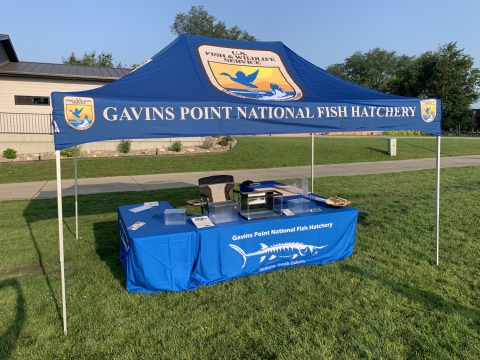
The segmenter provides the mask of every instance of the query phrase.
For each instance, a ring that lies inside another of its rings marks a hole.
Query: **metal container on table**
[[[282,215],[283,203],[283,194],[275,190],[267,190],[264,191],[240,192],[240,215],[246,219],[250,220],[271,217],[278,217]]]

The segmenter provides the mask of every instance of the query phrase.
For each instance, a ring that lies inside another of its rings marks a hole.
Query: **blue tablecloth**
[[[198,229],[199,241],[199,253],[193,276],[199,285],[207,285],[243,276],[281,269],[286,267],[310,264],[322,264],[350,256],[354,247],[358,210],[350,207],[340,208],[334,208],[322,203],[317,203],[311,207],[321,207],[321,212],[306,212],[292,216],[249,221],[239,217],[237,222],[219,224],[212,228]]]
[[[191,277],[194,269],[194,264],[198,254],[198,240],[194,225],[189,222],[184,225],[164,225],[163,213],[165,209],[173,207],[167,202],[159,202],[159,205],[138,213],[128,211],[143,204],[122,206],[118,208],[118,221],[120,244],[120,259],[125,271],[127,291],[136,292],[153,293],[161,291],[182,291],[196,289],[197,285]],[[127,228],[138,221],[142,221],[146,224],[134,231]]]
[[[319,202],[309,204],[313,208],[320,208],[321,212],[309,212],[288,216],[248,221],[239,216],[237,221],[219,224],[209,228],[197,229],[188,216],[186,225],[163,225],[163,211],[171,206],[165,202],[160,202],[158,206],[148,210],[136,213],[128,211],[141,204],[118,207],[118,223],[120,235],[120,258],[126,274],[126,287],[128,291],[151,293],[162,291],[182,291],[195,289],[197,285],[209,285],[230,279],[294,266],[310,264],[322,264],[351,256],[354,246],[358,210],[351,207],[335,208]],[[146,222],[145,226],[133,231],[126,228],[138,221]],[[288,198],[283,201],[287,204]]]

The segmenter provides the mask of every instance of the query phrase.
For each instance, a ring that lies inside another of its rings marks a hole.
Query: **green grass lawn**
[[[56,199],[0,202],[0,241],[2,248],[0,267],[0,359],[341,359],[480,359],[480,244],[479,240],[480,198],[480,167],[442,169],[441,198],[440,266],[435,266],[435,178],[433,170],[346,177],[315,178],[315,192],[322,194],[337,194],[352,201],[352,205],[360,210],[355,248],[351,258],[329,264],[295,267],[233,280],[187,292],[149,295],[128,292],[125,288],[125,277],[120,263],[116,208],[120,205],[167,199],[174,207],[183,207],[186,199],[196,197],[199,188],[80,195],[80,239],[76,240],[73,196],[64,199],[65,258],[67,299],[68,337],[63,335]],[[431,151],[416,144],[422,153]]]
[[[155,156],[99,159],[78,159],[78,178],[84,178],[130,175],[225,170],[272,168],[277,167],[306,166],[311,164],[311,137],[259,137],[238,137],[237,147],[227,153],[198,155]],[[397,137],[397,156],[391,158],[388,154],[388,139],[379,137],[368,136],[349,138],[327,137],[316,137],[314,159],[316,165],[412,159],[419,158],[432,158],[436,156],[436,138]],[[54,180],[56,176],[55,161],[42,161],[26,163],[0,163],[0,183],[7,183]],[[452,156],[480,154],[480,139],[442,138],[441,156]],[[74,177],[74,160],[63,160],[62,165],[62,179],[70,179]]]

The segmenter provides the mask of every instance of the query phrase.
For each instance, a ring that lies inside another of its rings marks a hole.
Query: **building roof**
[[[9,59],[9,61],[18,61],[18,58],[8,35],[2,34],[0,34],[0,46],[2,46],[5,51],[5,52]]]
[[[121,68],[113,68],[73,65],[67,64],[57,64],[19,61],[12,44],[8,35],[0,34],[0,50],[3,49],[8,59],[4,62],[0,61],[0,76],[10,76],[36,78],[65,79],[73,80],[110,81],[116,80],[131,72],[131,69]]]
[[[51,78],[74,79],[105,81],[113,81],[118,79],[131,72],[131,69],[82,66],[65,64],[56,64],[18,61],[20,62],[9,62],[2,66],[0,66],[0,76],[9,76],[32,77]]]

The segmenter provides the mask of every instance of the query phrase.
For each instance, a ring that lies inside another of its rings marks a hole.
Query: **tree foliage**
[[[389,81],[386,88],[389,92],[405,96],[432,98],[440,98],[442,102],[442,123],[444,128],[449,128],[469,126],[471,113],[470,106],[478,100],[480,95],[478,88],[480,84],[480,69],[474,67],[474,60],[470,55],[464,54],[464,49],[458,49],[456,42],[451,42],[445,45],[440,46],[436,52],[428,51],[415,58],[408,67],[398,69],[394,78]]]
[[[411,60],[408,56],[398,56],[395,51],[389,51],[378,48],[375,48],[365,53],[358,51],[349,57],[345,59],[344,63],[333,64],[327,67],[326,70],[338,76],[355,83],[380,91],[384,91],[384,85],[387,80],[392,77],[395,71],[399,66],[403,66]]]
[[[118,61],[115,65],[113,60],[113,55],[110,53],[106,53],[102,51],[102,53],[97,55],[95,50],[89,53],[85,52],[82,58],[77,57],[73,51],[68,58],[62,57],[62,63],[65,64],[77,65],[86,66],[105,67],[114,68],[120,68],[124,67],[122,63]]]
[[[174,35],[178,35],[186,33],[195,35],[199,35],[207,37],[246,41],[258,41],[255,37],[242,30],[236,26],[229,28],[221,21],[217,21],[216,17],[208,13],[203,6],[192,6],[188,13],[180,13],[175,16],[174,22],[170,27],[171,31]]]
[[[428,51],[417,56],[411,57],[376,48],[366,53],[356,52],[342,63],[332,65],[327,67],[327,71],[348,80],[373,89],[402,96],[429,98],[438,98],[442,100],[442,123],[444,128],[459,127],[469,125],[470,121],[471,105],[479,99],[480,75],[480,70],[474,67],[474,58],[464,53],[464,49],[457,49],[457,42],[451,42],[439,47],[437,51]]]

